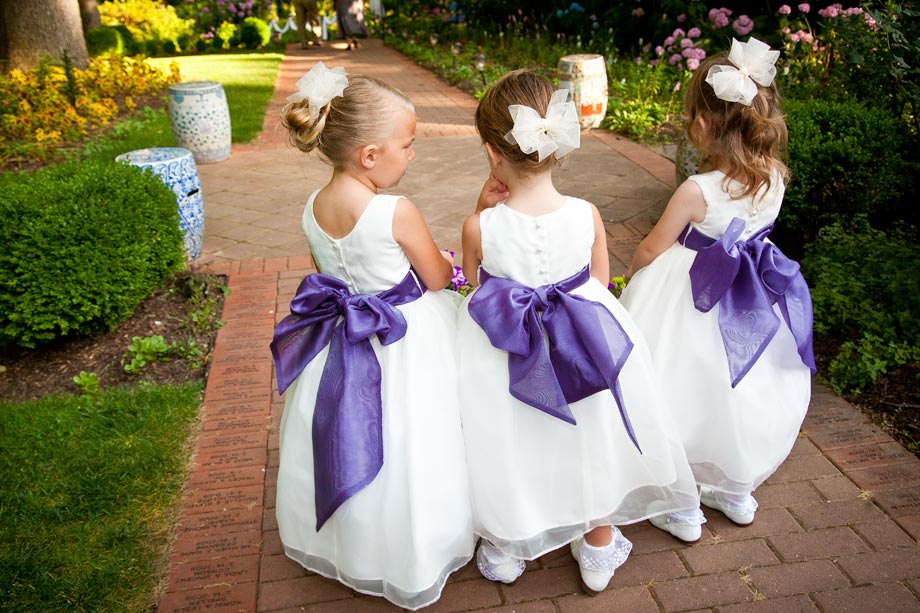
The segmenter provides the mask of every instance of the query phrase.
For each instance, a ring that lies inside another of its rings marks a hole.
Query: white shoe
[[[750,494],[742,495],[735,495],[716,490],[708,486],[701,486],[700,491],[701,503],[706,506],[720,511],[731,521],[738,525],[744,526],[752,523],[758,506],[757,502]]]
[[[691,543],[697,542],[702,537],[702,530],[701,525],[707,521],[699,508],[688,511],[655,516],[649,518],[649,522],[657,528],[669,533],[676,538],[684,542]]]
[[[507,584],[514,584],[525,570],[525,561],[506,554],[487,541],[483,540],[477,553],[476,560],[477,566],[481,573],[486,579]]]
[[[616,569],[624,563],[632,548],[632,543],[622,535],[618,528],[612,526],[613,536],[611,543],[601,547],[596,547],[589,544],[581,537],[571,542],[570,546],[573,555],[579,566],[583,588],[590,595],[594,596],[606,589]]]

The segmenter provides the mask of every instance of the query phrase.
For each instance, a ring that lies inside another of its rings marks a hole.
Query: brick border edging
[[[266,476],[272,462],[271,451],[277,448],[276,421],[283,406],[274,384],[273,367],[268,349],[279,312],[279,285],[285,277],[296,283],[314,268],[309,255],[206,264],[203,269],[214,274],[226,275],[231,292],[226,296],[221,317],[226,323],[217,333],[200,413],[200,422],[181,512],[170,557],[166,582],[157,610],[163,612],[206,610],[224,611],[257,610],[259,586],[266,546],[264,536],[267,520],[263,509],[275,506],[269,498],[274,486]]]

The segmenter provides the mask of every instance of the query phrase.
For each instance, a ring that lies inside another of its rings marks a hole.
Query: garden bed
[[[128,387],[144,382],[159,384],[178,384],[205,379],[208,361],[219,326],[215,324],[190,330],[189,318],[202,311],[200,306],[190,301],[180,287],[184,276],[180,275],[142,302],[131,317],[107,334],[67,340],[33,350],[0,347],[0,397],[5,402],[19,402],[38,399],[48,395],[80,393],[73,378],[83,372],[96,374],[101,388]],[[126,355],[134,337],[144,338],[161,335],[166,343],[193,341],[203,352],[195,361],[176,359],[148,363],[138,375],[125,372]],[[215,301],[210,310],[214,316],[220,313],[224,293],[212,290],[218,282],[223,285],[221,277],[193,277],[215,284],[207,294]]]

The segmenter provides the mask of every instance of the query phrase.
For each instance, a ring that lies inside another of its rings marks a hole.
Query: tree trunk
[[[88,62],[88,54],[84,38],[79,5],[76,0],[1,0],[0,5],[0,26],[5,30],[0,39],[5,39],[7,47],[7,69],[17,69],[27,70],[38,65],[43,56],[51,56],[59,62],[65,53],[70,57],[76,67],[85,68]]]
[[[80,12],[84,34],[92,29],[101,25],[101,19],[97,0],[79,0]]]

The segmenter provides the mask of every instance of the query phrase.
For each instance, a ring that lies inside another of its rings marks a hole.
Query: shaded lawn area
[[[149,611],[156,605],[157,585],[168,561],[166,556],[187,470],[188,446],[197,418],[202,386],[198,382],[179,386],[139,385],[135,390],[115,389],[97,396],[50,396],[38,401],[16,404],[0,403],[0,608],[13,611]]]

